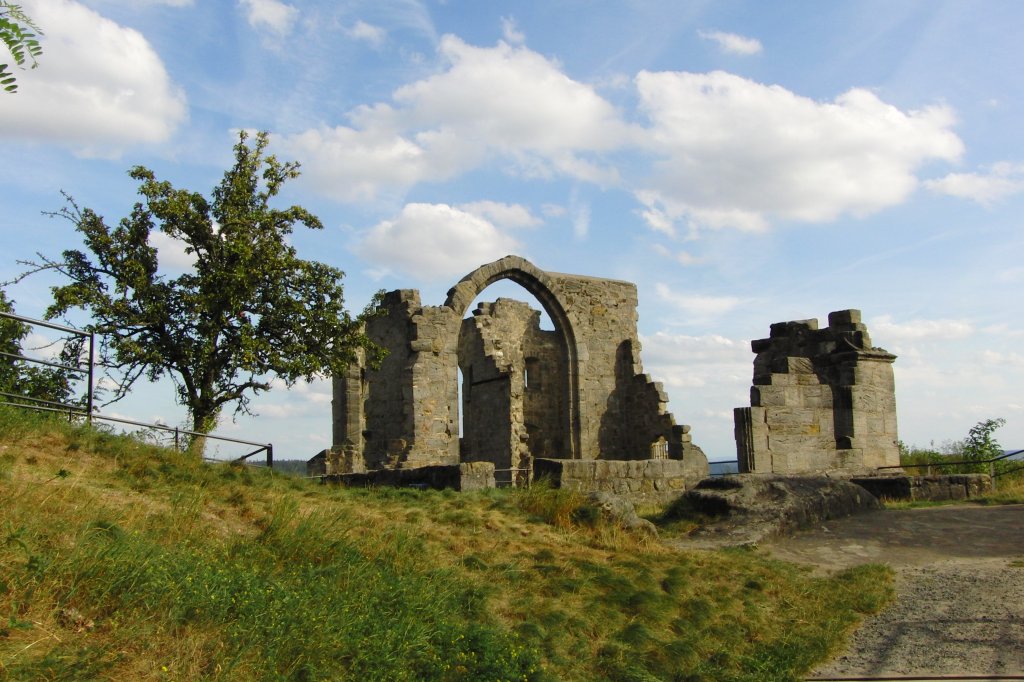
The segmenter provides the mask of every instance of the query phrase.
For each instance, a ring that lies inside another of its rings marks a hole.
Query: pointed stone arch
[[[509,280],[519,285],[535,297],[549,316],[561,338],[565,354],[566,375],[563,380],[567,401],[565,432],[567,436],[568,447],[567,458],[573,459],[580,456],[579,353],[573,324],[566,311],[567,305],[560,297],[560,288],[552,276],[522,257],[510,255],[493,262],[483,265],[465,276],[449,290],[445,305],[461,320],[474,300],[489,286],[501,280]]]

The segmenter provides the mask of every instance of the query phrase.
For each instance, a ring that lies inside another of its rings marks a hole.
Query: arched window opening
[[[529,470],[533,457],[570,458],[573,453],[563,450],[571,441],[569,351],[566,331],[554,323],[541,302],[529,291],[514,281],[501,280],[486,287],[469,306],[470,315],[462,321],[458,346],[458,363],[461,374],[460,419],[460,458],[466,461],[493,461],[498,474],[497,480],[511,482],[521,479],[522,469]]]

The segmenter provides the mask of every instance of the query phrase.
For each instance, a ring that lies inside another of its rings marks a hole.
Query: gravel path
[[[833,570],[862,563],[875,562],[890,564],[897,573],[895,602],[883,612],[866,620],[853,636],[847,650],[811,674],[816,678],[967,675],[1024,676],[1024,506],[983,507],[967,505],[907,510],[886,510],[828,522],[818,529],[766,543],[768,551],[777,558],[814,565],[823,570]]]

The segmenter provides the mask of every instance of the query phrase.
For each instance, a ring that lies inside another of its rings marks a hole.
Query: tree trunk
[[[207,436],[216,426],[218,416],[216,412],[197,411],[193,411],[192,416],[192,430],[196,435],[191,436],[187,450],[188,453],[200,458],[204,456],[207,440]]]

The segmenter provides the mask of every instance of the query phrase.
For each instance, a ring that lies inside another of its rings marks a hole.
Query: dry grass
[[[205,464],[130,440],[0,413],[0,620],[0,679],[333,679],[792,680],[839,645],[858,615],[879,608],[890,595],[888,572],[872,566],[825,579],[748,552],[681,553],[603,522],[577,523],[580,497],[550,489],[462,494],[446,491],[339,489],[250,468]]]

